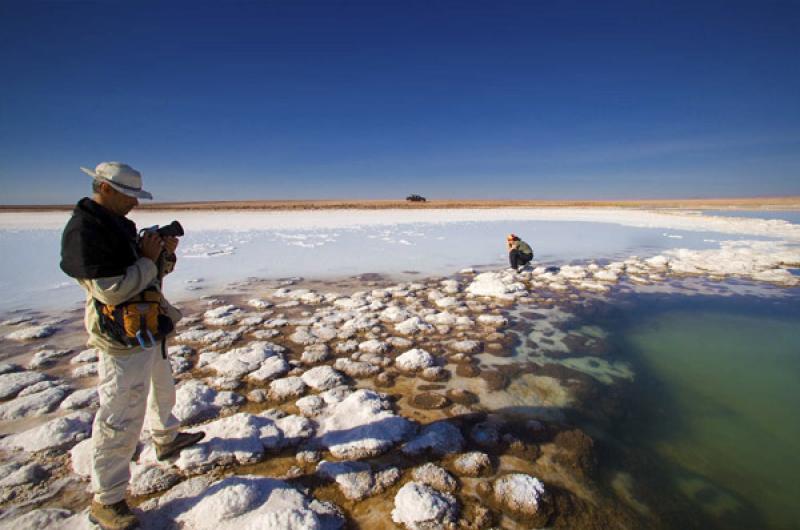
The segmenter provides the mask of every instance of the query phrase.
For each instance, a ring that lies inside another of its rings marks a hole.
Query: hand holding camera
[[[156,232],[146,232],[141,235],[139,242],[140,250],[142,256],[150,259],[154,262],[157,261],[163,249],[162,244],[162,239]]]
[[[184,235],[184,230],[178,221],[175,221],[162,227],[156,226],[151,227],[141,230],[139,236],[139,244],[142,256],[146,257],[157,263],[163,250],[169,256],[173,257],[172,261],[174,262],[174,257],[178,242],[178,237]]]

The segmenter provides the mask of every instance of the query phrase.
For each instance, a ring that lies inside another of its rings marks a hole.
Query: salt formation
[[[444,469],[434,464],[429,462],[413,470],[412,475],[413,480],[418,483],[428,485],[441,492],[454,493],[458,486],[456,479],[448,472]]]
[[[491,460],[488,454],[480,452],[470,452],[460,455],[453,463],[454,468],[460,475],[471,477],[477,477],[491,472],[492,468]]]
[[[39,382],[44,381],[49,379],[46,375],[35,371],[13,371],[10,370],[6,373],[0,374],[0,399],[5,399],[16,396],[20,391],[29,386]]]
[[[430,353],[423,349],[412,349],[395,358],[395,365],[402,370],[409,372],[419,371],[431,367],[435,365],[435,359]]]
[[[226,352],[217,352],[211,351],[199,353],[198,367],[208,369],[223,377],[238,379],[261,368],[268,359],[279,354],[283,349],[271,343],[262,341],[254,341],[243,347],[230,350]]]
[[[409,482],[400,489],[395,498],[395,507],[392,513],[392,519],[395,523],[402,524],[409,530],[425,530],[444,527],[447,523],[455,523],[459,513],[458,503],[452,495],[445,493],[441,493],[429,486],[415,482]]]
[[[15,399],[0,404],[0,419],[7,420],[18,419],[27,417],[40,416],[48,413],[57,408],[61,401],[70,393],[71,389],[68,385],[58,384],[52,381],[43,381],[40,387],[33,386],[25,389],[31,393],[20,392]]]
[[[494,501],[512,513],[528,518],[537,515],[547,499],[545,488],[541,481],[527,474],[515,473],[501,477],[493,483]]]
[[[317,473],[324,478],[335,481],[344,496],[349,499],[357,501],[380,493],[400,479],[401,474],[399,468],[393,467],[382,470],[374,470],[370,464],[363,462],[330,462],[323,460],[317,465]]]
[[[253,476],[233,476],[212,483],[208,477],[200,476],[178,484],[162,496],[142,504],[142,526],[146,528],[169,528],[175,523],[194,530],[240,530],[244,528],[272,528],[286,530],[335,530],[344,527],[344,520],[338,508],[330,503],[321,502],[301,492],[283,480]]]
[[[37,339],[46,338],[54,334],[58,331],[57,327],[49,325],[33,325],[18,330],[11,333],[6,336],[9,339],[19,341],[29,341]]]
[[[247,413],[238,413],[231,416],[213,421],[196,428],[188,429],[189,432],[200,431],[205,432],[205,438],[195,445],[181,451],[174,464],[182,471],[201,472],[215,466],[236,463],[240,464],[256,462],[262,459],[266,451],[279,449],[284,446],[284,433],[276,423],[275,419],[266,413],[255,415]],[[291,436],[291,440],[298,443],[297,436]]]
[[[84,389],[77,390],[71,394],[60,404],[59,409],[66,410],[79,409],[99,406],[99,397],[97,389],[98,388],[92,387]]]
[[[363,389],[351,393],[345,397],[340,396],[334,397],[328,396],[313,415],[318,424],[317,434],[313,442],[328,449],[334,457],[342,459],[357,459],[376,456],[385,452],[413,432],[414,426],[409,420],[392,412],[387,401],[374,391]]]
[[[181,422],[190,423],[216,416],[222,409],[243,403],[244,399],[239,395],[229,391],[216,391],[200,380],[193,379],[179,385],[176,391],[176,403],[173,409],[173,413]]]
[[[310,369],[303,373],[301,377],[304,383],[315,390],[322,391],[331,389],[344,383],[343,375],[333,368],[327,365],[322,365]]]
[[[72,414],[54,419],[44,424],[25,431],[18,434],[14,434],[0,440],[0,448],[7,450],[16,449],[32,452],[41,451],[56,451],[70,447],[89,436],[94,415],[87,412],[77,412]]]
[[[292,376],[281,379],[276,379],[270,383],[269,392],[269,397],[274,400],[281,401],[302,396],[305,393],[307,386],[301,377]]]

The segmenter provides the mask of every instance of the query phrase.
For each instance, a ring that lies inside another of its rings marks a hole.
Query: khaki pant
[[[124,499],[130,476],[130,463],[140,437],[146,413],[148,420],[148,427],[155,442],[160,444],[169,443],[175,438],[180,422],[171,413],[175,400],[175,389],[169,361],[162,357],[160,345],[149,349],[138,348],[134,353],[113,356],[101,351],[98,370],[100,380],[98,390],[100,407],[93,422],[92,446],[93,450],[92,485],[95,500],[103,504],[112,504]]]

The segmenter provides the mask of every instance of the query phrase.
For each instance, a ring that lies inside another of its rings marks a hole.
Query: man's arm
[[[89,282],[92,296],[103,304],[112,305],[117,305],[128,300],[148,287],[155,279],[158,273],[156,265],[151,259],[143,257],[127,268],[124,275],[94,279]]]

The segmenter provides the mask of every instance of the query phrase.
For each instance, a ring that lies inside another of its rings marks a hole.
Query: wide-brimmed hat
[[[83,172],[97,180],[105,181],[116,190],[131,197],[146,199],[152,199],[152,195],[148,192],[142,189],[142,180],[141,173],[126,164],[118,162],[102,162],[96,166],[94,171],[84,167],[79,167]]]

